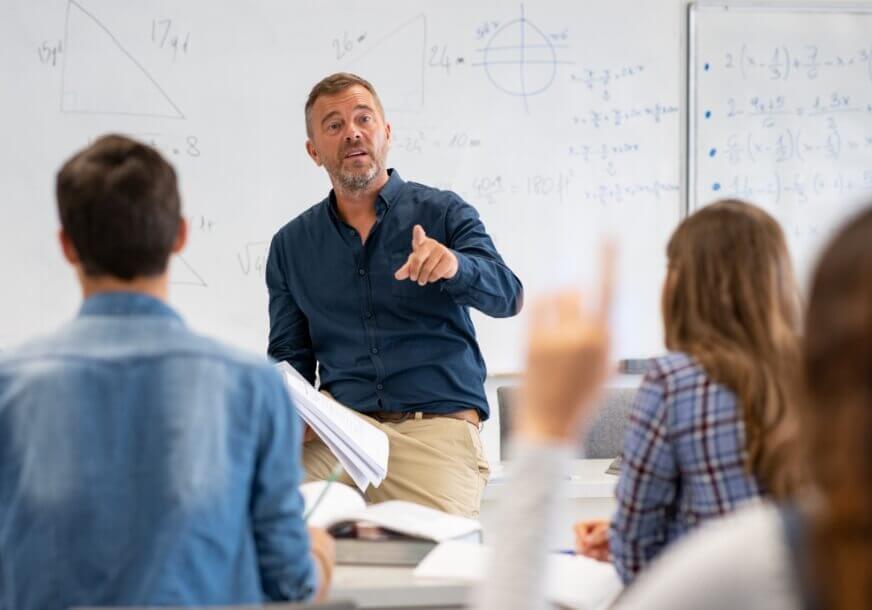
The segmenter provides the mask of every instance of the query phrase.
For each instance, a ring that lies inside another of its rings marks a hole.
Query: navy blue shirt
[[[266,269],[270,318],[269,355],[286,361],[314,384],[317,361],[321,385],[340,402],[361,412],[383,411],[445,413],[476,407],[484,420],[489,414],[484,388],[486,369],[468,310],[471,306],[494,318],[516,315],[522,304],[522,284],[499,256],[475,209],[453,193],[402,180],[397,172],[389,169],[390,177],[376,200],[376,221],[364,245],[358,233],[338,217],[333,193],[280,229],[272,240]],[[421,287],[411,280],[395,280],[394,275],[411,253],[413,225],[421,224],[428,236],[452,249],[460,265],[455,277]]]

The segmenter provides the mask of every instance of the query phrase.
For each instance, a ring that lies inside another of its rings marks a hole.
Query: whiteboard
[[[872,5],[788,6],[757,6],[722,4],[702,4],[691,7],[691,64],[689,148],[690,209],[698,208],[718,197],[739,197],[762,205],[782,223],[799,276],[805,284],[818,252],[838,225],[865,202],[872,200]]]
[[[476,207],[505,260],[523,281],[528,302],[545,291],[589,277],[604,234],[613,234],[620,244],[620,357],[645,357],[662,350],[658,297],[665,267],[665,244],[682,211],[682,17],[681,6],[623,0],[596,3],[426,1],[368,2],[258,0],[237,2],[155,0],[132,3],[107,0],[5,0],[0,7],[0,76],[3,81],[0,168],[4,193],[0,269],[6,283],[0,306],[0,348],[49,330],[74,315],[80,298],[74,278],[56,246],[57,219],[53,197],[53,176],[63,160],[103,132],[122,132],[152,143],[175,165],[180,177],[184,211],[192,226],[189,247],[171,262],[171,300],[191,326],[248,349],[266,351],[268,322],[264,267],[269,240],[280,226],[327,195],[328,176],[306,156],[302,106],[312,85],[328,73],[349,69],[369,79],[380,93],[395,137],[388,161],[405,179],[455,191]],[[473,315],[490,372],[520,371],[525,315],[505,321]]]

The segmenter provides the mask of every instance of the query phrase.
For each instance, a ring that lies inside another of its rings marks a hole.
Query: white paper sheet
[[[369,485],[378,487],[387,474],[389,451],[389,442],[386,434],[370,424],[346,407],[316,390],[294,369],[284,361],[276,365],[282,375],[295,406],[303,419],[328,446],[361,491],[365,491]]]

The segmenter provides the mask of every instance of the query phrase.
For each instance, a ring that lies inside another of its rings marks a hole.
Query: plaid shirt
[[[696,361],[686,354],[674,353],[652,360],[630,413],[624,447],[622,468],[616,492],[618,507],[610,529],[610,548],[616,568],[624,581],[629,582],[667,545],[703,521],[731,512],[741,502],[759,495],[761,491],[752,475],[747,471],[744,426],[741,412],[735,396],[731,391],[713,381]]]

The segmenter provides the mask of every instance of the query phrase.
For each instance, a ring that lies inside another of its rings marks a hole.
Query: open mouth
[[[365,156],[368,154],[365,151],[361,150],[351,150],[353,151],[349,151],[345,154],[345,158],[353,158]]]

